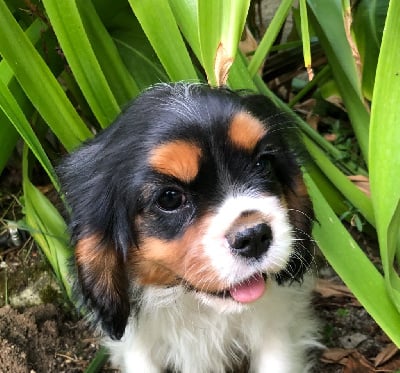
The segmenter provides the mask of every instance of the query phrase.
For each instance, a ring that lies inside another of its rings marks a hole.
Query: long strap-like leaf
[[[396,254],[398,264],[400,260],[400,131],[400,39],[399,35],[400,1],[392,0],[390,3],[378,62],[371,115],[370,154],[370,172],[371,192],[377,226],[382,262],[389,291],[400,312],[400,278],[395,269]]]
[[[187,80],[193,81],[198,79],[197,75],[171,9],[168,1],[148,0],[128,0],[143,29],[169,76],[172,81]]]
[[[313,234],[317,241],[322,251],[332,266],[374,319],[395,343],[400,347],[400,335],[399,331],[400,319],[400,315],[385,289],[385,282],[382,276],[354,240],[341,223],[323,197],[312,179],[307,177],[307,184],[311,193],[316,214],[317,222],[314,226]]]
[[[4,59],[8,62],[21,86],[35,107],[65,147],[69,150],[78,146],[82,141],[91,136],[91,134],[68,99],[65,93],[60,85],[52,74],[49,68],[31,43],[18,24],[5,4],[4,0],[0,0],[0,53]]]
[[[90,43],[79,12],[75,0],[62,1],[44,0],[44,5],[59,42],[77,81],[84,95],[97,119],[102,127],[108,126],[116,117],[120,111],[119,106],[110,88]]]
[[[20,107],[7,87],[0,80],[0,108],[8,118],[31,149],[39,161],[57,190],[60,189],[58,181],[52,165],[39,140],[35,134]]]
[[[366,164],[368,160],[369,112],[364,104],[361,89],[361,85],[353,56],[345,30],[342,5],[340,1],[327,1],[323,3],[318,0],[306,0],[311,11],[309,13],[312,25],[326,54],[334,77],[345,105]]]
[[[46,256],[50,263],[55,273],[70,299],[72,288],[69,275],[68,262],[72,255],[72,249],[69,245],[69,241],[66,224],[63,218],[51,202],[33,185],[29,179],[28,168],[28,148],[25,146],[23,154],[23,187],[25,206],[25,216],[27,228]]]

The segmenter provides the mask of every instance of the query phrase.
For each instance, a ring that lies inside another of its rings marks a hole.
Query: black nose
[[[271,243],[272,239],[272,231],[269,225],[264,223],[262,223],[251,227],[247,227],[242,230],[236,231],[228,235],[227,238],[229,244],[234,252],[237,254],[247,258],[253,258],[257,259],[263,255],[268,249]]]

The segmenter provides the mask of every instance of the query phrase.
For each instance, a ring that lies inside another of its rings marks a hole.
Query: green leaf
[[[262,39],[249,64],[248,68],[251,76],[255,76],[262,65],[273,44],[281,29],[288,15],[293,2],[293,0],[282,0]]]
[[[248,65],[246,57],[239,51],[238,51],[237,55],[231,67],[228,79],[228,85],[233,89],[240,90],[244,89],[255,92],[258,90],[257,86],[250,75],[248,69]],[[262,82],[264,88],[269,91],[267,87]]]
[[[0,112],[0,142],[2,145],[0,148],[0,175],[6,165],[19,137],[18,133],[8,119],[4,114],[5,113]],[[0,84],[2,83],[6,86],[8,86],[12,79],[13,75],[12,71],[8,65],[6,61],[2,60],[0,63]]]
[[[371,225],[375,226],[375,220],[371,200],[350,181],[325,155],[308,137],[304,137],[303,140],[311,156],[314,161],[331,182],[344,196],[358,210]]]
[[[172,81],[189,80],[198,80],[197,75],[181,35],[172,11],[169,5],[168,1],[148,0],[128,0],[147,37],[153,47],[165,69],[169,77]]]
[[[310,20],[327,57],[334,78],[344,102],[360,147],[366,163],[368,162],[368,148],[369,114],[364,102],[361,90],[361,85],[353,54],[346,35],[344,23],[344,18],[341,1],[337,0],[322,2],[318,0],[307,0],[310,11]]]
[[[284,103],[271,92],[259,76],[257,74],[254,78],[254,82],[256,85],[259,92],[267,96],[277,107],[286,112],[288,116],[292,118],[294,122],[298,125],[302,132],[306,135],[327,154],[322,156],[326,158],[329,154],[329,158],[336,164],[340,164],[341,168],[347,171],[348,174],[358,174],[367,175],[366,171],[364,170],[357,164],[352,161],[343,162],[343,153],[340,151],[323,137],[308,124],[297,115]],[[329,162],[327,160],[323,162]]]
[[[94,51],[102,71],[120,107],[123,106],[130,100],[139,93],[139,88],[124,64],[114,42],[98,15],[91,1],[83,0],[78,0],[77,4],[86,34]]]
[[[335,213],[342,221],[342,215],[348,216],[349,209],[349,205],[343,195],[333,184],[314,162],[309,161],[306,166],[307,171],[313,180],[318,187],[319,191],[323,196],[326,201]]]
[[[198,2],[198,15],[199,37],[201,52],[201,58],[202,64],[206,72],[208,81],[211,85],[218,86],[225,84],[229,70],[234,60],[241,35],[243,31],[250,2],[249,0],[234,1],[214,0],[202,0]]]
[[[99,348],[99,349],[96,353],[95,357],[92,360],[90,364],[83,373],[99,373],[103,367],[107,362],[109,358],[109,353],[107,349],[103,346]]]
[[[5,4],[4,0],[0,0],[0,23],[2,26],[0,29],[0,53],[9,64],[22,88],[40,114],[65,147],[69,150],[79,145],[82,141],[91,136],[89,131],[67,98],[64,92],[46,64],[15,20]],[[38,20],[35,24],[40,29],[40,24],[43,28],[47,27]]]
[[[28,154],[27,147],[25,147],[23,158],[23,187],[25,206],[25,215],[26,223],[31,234],[46,256],[50,263],[57,277],[64,287],[69,297],[71,297],[71,284],[69,280],[68,262],[72,255],[72,250],[68,243],[69,241],[67,231],[67,227],[64,220],[51,202],[29,181],[28,170]]]
[[[292,107],[297,103],[307,94],[315,87],[325,81],[330,74],[330,70],[329,65],[326,65],[316,74],[314,78],[310,81],[303,87],[301,89],[290,101],[288,105]],[[321,86],[320,89],[321,91]]]
[[[184,1],[176,0],[169,0],[170,3],[178,24],[184,36],[197,58],[197,59],[201,60],[201,51],[198,30],[199,29],[197,0],[191,0]],[[257,88],[250,75],[249,75],[246,58],[238,51],[230,70],[228,80],[228,85],[234,89],[245,89],[255,91],[257,91]]]
[[[308,73],[309,80],[312,81],[313,75],[311,64],[312,64],[311,57],[311,49],[309,29],[309,25],[307,11],[306,0],[300,0],[299,2],[301,22],[301,36],[302,40],[303,50],[304,63]]]
[[[123,32],[113,34],[113,38],[116,44],[122,59],[123,59],[128,69],[134,78],[141,91],[156,83],[169,81],[168,76],[156,57],[152,59],[151,57],[144,48],[144,44],[135,44],[132,40],[130,33],[121,33]]]
[[[400,321],[400,315],[397,310],[391,299],[386,291],[385,282],[382,276],[354,240],[338,219],[335,214],[320,193],[316,185],[309,175],[305,175],[307,185],[311,194],[316,216],[316,223],[314,224],[313,235],[323,253],[334,269],[354,294],[367,311],[397,346],[400,346],[400,333],[399,329]]]
[[[162,66],[158,58],[131,9],[129,7],[127,12],[126,9],[116,15],[118,22],[109,26],[111,30],[111,35],[115,43],[119,53],[127,69],[141,90],[161,81],[168,81],[168,76]]]
[[[42,147],[41,143],[36,136],[24,114],[8,88],[0,80],[0,108],[17,130],[21,136],[29,146],[45,170],[56,189],[59,190],[59,184],[55,173],[51,163]]]
[[[375,80],[375,76],[384,25],[389,3],[389,0],[361,0],[356,5],[354,14],[352,27],[360,55],[362,67],[362,84],[363,94],[371,101]]]
[[[195,54],[198,60],[202,60],[199,36],[198,4],[198,0],[188,0],[184,1],[178,0],[169,0],[170,6],[173,12],[177,23],[182,33]]]
[[[374,209],[383,267],[387,283],[387,287],[400,312],[400,279],[394,268],[396,251],[400,246],[400,167],[400,127],[398,121],[400,114],[400,40],[398,32],[398,22],[400,18],[400,1],[390,1],[389,8],[378,63],[372,104],[371,117],[370,152],[370,173],[371,193]]]
[[[0,113],[0,143],[2,144],[0,148],[0,176],[2,172],[10,157],[19,137],[19,135],[7,118],[3,113]]]
[[[4,140],[0,156],[0,173],[20,134],[33,152],[40,162],[54,184],[55,188],[59,189],[58,181],[51,163],[41,145],[24,114],[25,110],[31,112],[32,107],[20,87],[15,81],[13,72],[6,60],[0,61],[0,107],[2,111],[0,122],[3,126],[0,126],[0,138]],[[28,28],[25,33],[31,42],[36,44],[41,38],[43,25],[36,19]]]
[[[116,117],[120,111],[119,106],[110,88],[90,43],[85,29],[75,0],[64,1],[42,0],[51,23],[72,71],[78,83],[94,114],[102,127],[108,126]]]

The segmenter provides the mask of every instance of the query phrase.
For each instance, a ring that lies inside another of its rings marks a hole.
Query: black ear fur
[[[107,130],[94,139],[88,142],[64,159],[58,170],[67,204],[71,212],[69,228],[71,234],[72,244],[76,247],[75,256],[76,270],[79,282],[75,288],[79,289],[85,305],[93,312],[95,321],[100,321],[103,329],[113,338],[120,339],[123,335],[130,311],[129,298],[129,285],[125,263],[127,251],[132,243],[132,228],[129,216],[128,205],[123,199],[126,194],[122,189],[125,183],[114,180],[116,174],[114,165],[110,164],[112,160],[119,158],[107,153],[115,147],[106,147],[107,135]]]

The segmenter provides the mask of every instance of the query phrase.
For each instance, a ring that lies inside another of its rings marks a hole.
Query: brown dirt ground
[[[29,372],[81,372],[88,363],[87,357],[91,356],[97,348],[88,330],[82,326],[82,322],[72,320],[54,304],[45,304],[28,308],[22,311],[7,306],[0,308],[0,328],[1,332],[0,345],[0,372],[7,372],[22,373]]]

